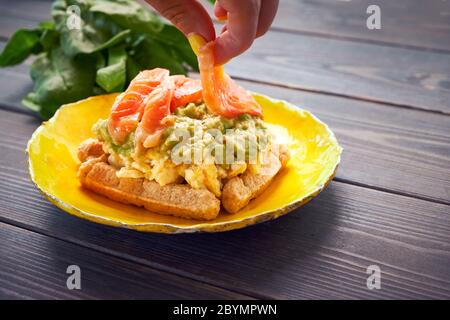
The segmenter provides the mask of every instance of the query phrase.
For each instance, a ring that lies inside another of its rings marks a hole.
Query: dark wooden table
[[[382,11],[382,30],[367,30],[366,25],[366,8],[374,1],[281,0],[281,6],[272,30],[245,54],[227,65],[227,70],[247,88],[286,100],[308,109],[330,125],[345,149],[342,164],[334,180],[325,191],[307,205],[275,221],[227,233],[174,235],[148,234],[103,226],[70,216],[53,206],[40,195],[28,178],[25,149],[27,140],[41,122],[19,103],[32,86],[27,70],[29,63],[0,71],[0,298],[123,298],[324,299],[450,298],[450,2],[442,0],[376,0]],[[0,48],[18,27],[33,27],[40,21],[49,17],[49,1],[12,1],[0,0]],[[82,271],[82,290],[66,289],[66,267],[72,264],[79,265]],[[368,290],[366,268],[377,264],[381,270],[381,290]]]

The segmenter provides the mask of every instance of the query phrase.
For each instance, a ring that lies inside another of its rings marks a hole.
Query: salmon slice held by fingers
[[[192,102],[201,100],[202,96],[202,86],[199,80],[192,79],[187,77],[183,75],[175,75],[170,77],[174,84],[175,89],[174,90],[171,106],[172,113],[177,107],[184,106]]]
[[[150,148],[158,145],[165,125],[161,121],[172,112],[170,110],[174,89],[174,82],[168,77],[162,81],[158,87],[147,96],[144,102],[144,110],[142,118],[136,133],[136,139],[144,148]]]
[[[157,68],[152,70],[146,70],[139,73],[131,82],[127,90],[116,98],[108,121],[108,130],[113,140],[117,144],[121,144],[126,139],[130,132],[134,131],[143,115],[144,107],[144,101],[149,94],[159,87],[162,82],[169,77],[169,71],[161,68]]]
[[[241,87],[228,76],[225,72],[223,66],[214,66],[214,50],[215,42],[213,41],[200,47],[198,56],[201,81],[203,88],[203,97],[204,101],[211,112],[229,118],[233,118],[243,114],[248,114],[256,116],[262,116],[262,111],[260,106],[248,91]]]

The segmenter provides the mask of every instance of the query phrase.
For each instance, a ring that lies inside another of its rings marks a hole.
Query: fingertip
[[[191,32],[194,32],[200,35],[208,42],[214,40],[216,37],[214,25],[211,18],[207,12],[202,8],[197,11],[197,17],[191,17],[191,21],[187,23],[191,25],[189,28]]]
[[[218,20],[222,22],[227,20],[227,16],[228,12],[220,5],[218,1],[216,1],[214,5],[214,14]]]
[[[266,27],[258,28],[258,30],[256,34],[255,38],[258,38],[264,35],[269,31],[270,27],[269,25],[268,27]]]
[[[206,26],[202,25],[198,26],[198,32],[207,42],[212,41],[216,38],[216,36],[214,26],[212,22],[211,23],[211,24],[205,27]]]
[[[278,7],[279,1],[277,0],[266,0],[262,2],[259,17],[258,26],[256,34],[256,37],[260,37],[266,33],[269,29],[275,17]]]
[[[221,17],[216,16],[218,22],[223,23],[227,21],[228,17],[226,14],[225,16],[221,16]]]
[[[195,0],[176,0],[168,1],[162,0],[156,1],[148,1],[162,15],[169,20],[188,37],[192,33],[199,34],[208,41],[211,41],[215,39],[215,29],[211,18],[205,8],[200,3]]]

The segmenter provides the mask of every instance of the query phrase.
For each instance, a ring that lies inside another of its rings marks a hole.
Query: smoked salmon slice
[[[142,117],[144,109],[144,101],[149,94],[159,87],[162,82],[169,77],[169,71],[161,68],[154,68],[156,69],[142,71],[132,80],[126,91],[119,95],[114,102],[111,113],[108,120],[108,131],[114,143],[121,145],[129,134],[136,129],[137,126]]]
[[[262,116],[262,111],[260,106],[248,91],[241,87],[226,74],[222,65],[214,66],[214,50],[215,42],[212,41],[199,48],[199,53],[198,58],[201,82],[203,89],[203,100],[212,113],[220,115],[229,118],[233,118],[243,114],[248,114],[256,116]]]
[[[166,77],[159,85],[156,89],[151,92],[145,99],[144,104],[145,106],[142,118],[136,133],[136,141],[138,142],[138,146],[142,146],[145,148],[150,148],[158,145],[165,126],[162,122],[163,119],[171,113],[171,104],[174,91],[174,83],[171,78]]]
[[[174,84],[175,89],[174,89],[171,107],[172,112],[177,108],[202,99],[202,86],[200,81],[186,77],[183,75],[175,75],[170,77]]]

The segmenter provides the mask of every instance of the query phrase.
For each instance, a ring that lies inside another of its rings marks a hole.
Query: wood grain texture
[[[2,258],[0,262],[0,299],[151,299],[248,299],[248,297],[182,277],[155,270],[145,266],[65,242],[60,240],[6,224],[0,222],[0,254]],[[65,284],[69,276],[66,272],[68,265],[78,265],[81,270],[81,290],[69,290]]]
[[[376,1],[368,0],[338,1],[320,0],[282,0],[273,26],[280,29],[322,35],[330,37],[348,38],[366,41],[383,42],[398,45],[410,46],[431,49],[450,50],[450,5],[448,1],[436,0],[400,0],[396,1],[388,0],[380,0]],[[369,30],[366,26],[366,20],[369,15],[366,12],[368,5],[377,4],[381,10],[381,30]]]
[[[31,79],[28,73],[28,67],[31,61],[25,61],[24,64],[16,66],[3,69],[0,69],[0,107],[4,107],[14,109],[12,110],[29,111],[26,107],[22,105],[21,101],[33,88],[33,84]]]
[[[55,0],[26,0],[18,1],[12,4],[10,1],[4,0],[0,0],[0,7],[2,10],[1,12],[6,16],[12,16],[18,18],[20,17],[39,22],[45,19],[51,19],[50,9],[52,4]]]
[[[244,79],[255,80],[307,90],[326,92],[332,94],[382,102],[398,105],[437,111],[450,114],[450,54],[358,42],[288,33],[272,30],[263,37],[257,40],[249,51],[227,64],[227,69],[232,76]],[[36,19],[48,11],[49,2],[39,1],[29,6],[39,6],[33,12],[24,18]],[[10,19],[3,37],[10,36],[9,30],[22,27],[19,25],[11,25],[16,19]],[[7,8],[1,15],[6,17],[10,14],[19,14],[23,9],[14,9],[13,13]],[[47,19],[46,15],[40,19]]]
[[[26,170],[25,142],[36,124],[29,116],[16,113],[0,111],[0,144],[3,150],[0,160],[0,208],[0,219],[5,222],[100,251],[135,262],[259,298],[432,298],[450,298],[450,206],[410,198],[337,182],[333,182],[321,195],[306,206],[276,221],[240,230],[218,234],[197,234],[173,236],[141,233],[98,225],[67,215],[44,199],[29,181]],[[380,265],[382,272],[382,290],[367,290],[366,285],[366,267],[373,264]]]
[[[334,97],[242,81],[241,84],[248,89],[268,95],[275,98],[285,100],[310,111],[330,126],[337,136],[338,140],[344,148],[342,163],[337,174],[338,178],[349,182],[410,195],[450,204],[450,117],[414,110],[395,108],[379,104]]]
[[[11,2],[7,0],[0,0],[0,13],[1,17],[0,22],[0,38],[9,38],[18,28],[34,28],[42,21],[51,19],[51,15],[50,11],[52,0],[24,0]]]

